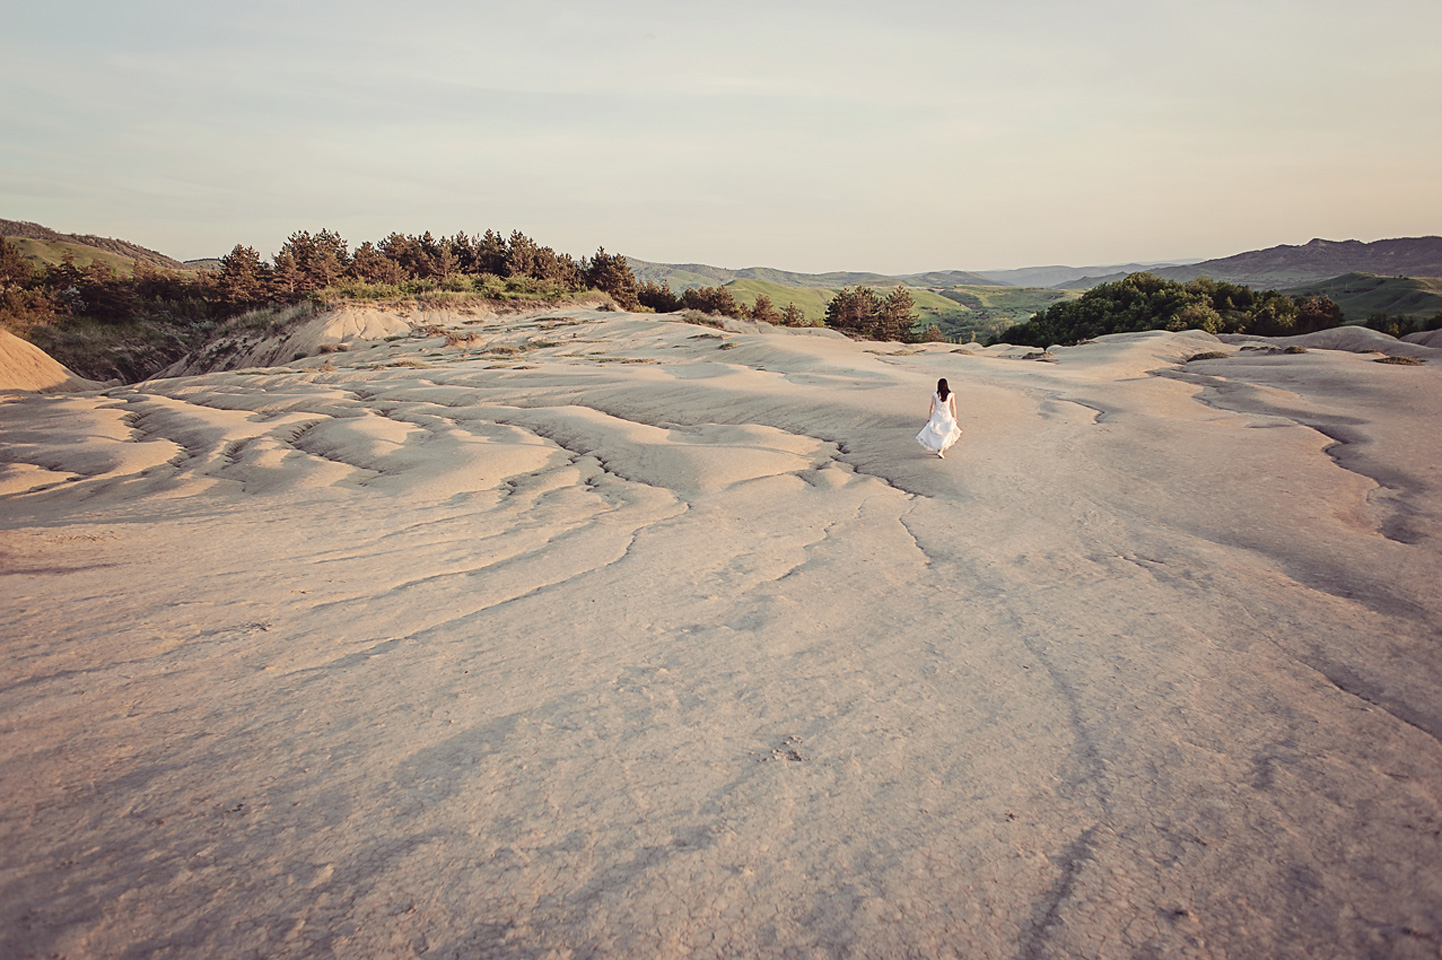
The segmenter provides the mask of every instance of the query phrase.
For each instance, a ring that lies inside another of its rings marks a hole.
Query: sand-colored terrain
[[[69,392],[101,388],[102,384],[82,378],[37,347],[5,330],[0,328],[0,397],[10,396],[18,392],[44,393]]]
[[[1422,365],[1374,363],[1380,354],[1333,348],[1284,355],[1191,333],[1121,335],[1027,360],[1028,350],[863,344],[818,331],[712,328],[575,309],[525,317],[444,317],[450,340],[351,316],[333,351],[270,368],[175,377],[96,393],[25,397],[0,404],[0,531],[5,609],[0,677],[0,957],[852,957],[1438,957],[1442,931],[1442,349],[1408,343]],[[943,462],[913,442],[938,375],[957,388],[964,437]]]

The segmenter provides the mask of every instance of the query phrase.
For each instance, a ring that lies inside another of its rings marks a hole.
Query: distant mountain
[[[26,252],[37,259],[46,260],[45,252],[69,250],[79,263],[87,263],[96,258],[113,264],[118,257],[129,267],[133,261],[138,260],[159,268],[175,270],[194,270],[177,260],[153,250],[121,240],[90,235],[65,234],[32,222],[0,219],[0,236],[13,241],[25,240],[34,241]],[[76,246],[98,250],[110,256],[87,256],[86,251],[70,249]]]
[[[1283,245],[1199,263],[1184,269],[1194,271],[1196,276],[1204,275],[1254,284],[1299,284],[1316,282],[1349,273],[1360,273],[1397,277],[1442,277],[1442,236],[1388,239],[1368,243],[1355,240],[1339,241],[1315,239],[1302,246]]]
[[[1163,268],[1186,265],[1196,261],[1171,260],[1157,262],[1120,264],[1100,266],[1074,267],[1059,265],[1039,266],[1002,270],[987,270],[980,273],[996,282],[1029,287],[1065,288],[1074,285],[1075,281],[1101,276],[1125,276],[1131,273],[1157,270]]]
[[[1259,287],[1278,288],[1313,284],[1351,273],[1396,277],[1442,277],[1442,237],[1429,237],[1388,239],[1371,242],[1315,239],[1303,245],[1283,245],[1182,266],[1151,268],[1151,272],[1166,279],[1183,281],[1202,276]],[[1122,278],[1129,270],[1087,277],[1069,284],[1079,287],[1089,287]]]
[[[836,289],[845,286],[867,285],[875,287],[903,285],[927,288],[946,288],[965,285],[997,286],[998,282],[985,276],[965,271],[938,271],[901,275],[890,275],[866,272],[833,272],[818,274],[800,273],[765,267],[730,269],[695,263],[679,264],[657,263],[627,256],[627,261],[638,281],[667,282],[675,292],[698,286],[724,286],[739,280],[753,280],[784,287]]]

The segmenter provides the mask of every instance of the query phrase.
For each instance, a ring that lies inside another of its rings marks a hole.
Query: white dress
[[[955,395],[953,391],[945,401],[937,394],[933,394],[933,406],[930,418],[916,437],[917,442],[928,451],[938,454],[942,453],[956,442],[961,435],[961,430],[952,413],[950,399]]]

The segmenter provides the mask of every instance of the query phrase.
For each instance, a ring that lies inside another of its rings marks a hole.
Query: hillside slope
[[[920,332],[933,325],[939,327],[945,337],[953,340],[986,339],[1016,323],[1024,322],[1036,312],[1070,296],[1067,292],[1040,288],[987,285],[959,285],[938,289],[911,287],[917,322],[914,329]],[[779,309],[793,302],[811,322],[823,320],[828,303],[841,287],[791,287],[755,279],[737,279],[724,284],[738,302],[751,307],[762,293]]]
[[[1442,312],[1442,278],[1381,276],[1353,272],[1319,282],[1305,284],[1282,291],[1294,295],[1325,295],[1335,301],[1349,320],[1360,321],[1378,313],[1430,318]]]
[[[998,281],[976,273],[958,270],[934,271],[897,275],[858,271],[835,271],[818,274],[802,273],[767,267],[754,267],[731,269],[696,263],[676,264],[661,263],[626,257],[638,281],[667,282],[675,292],[698,286],[724,286],[738,280],[753,280],[784,287],[837,289],[844,286],[892,287],[899,285],[918,287],[948,287],[962,285],[998,285]]]
[[[72,392],[100,388],[102,384],[82,378],[37,347],[5,330],[0,329],[0,391],[7,392],[45,393]]]
[[[1149,271],[1162,278],[1183,281],[1203,276],[1265,288],[1293,287],[1316,283],[1350,273],[1361,273],[1392,277],[1442,277],[1442,236],[1423,237],[1387,239],[1371,242],[1314,239],[1303,245],[1282,245],[1183,266],[1155,268]],[[1084,278],[1067,283],[1069,287],[1087,288],[1122,278],[1126,272],[1115,272],[1107,275]]]
[[[153,250],[122,240],[91,235],[64,234],[42,225],[30,222],[0,219],[0,236],[13,241],[31,241],[30,245],[21,244],[27,255],[42,262],[60,262],[60,253],[68,249],[79,265],[86,265],[95,260],[110,263],[121,263],[128,272],[134,261],[138,260],[159,268],[182,271],[195,269],[175,259]]]

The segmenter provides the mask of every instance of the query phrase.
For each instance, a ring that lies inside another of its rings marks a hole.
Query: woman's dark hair
[[[937,388],[937,393],[942,400],[945,401],[951,392],[945,378],[938,379]]]

